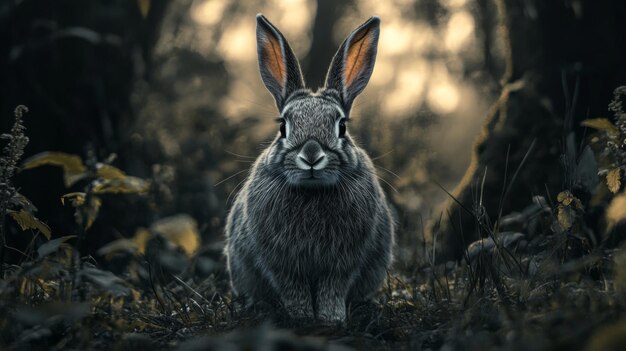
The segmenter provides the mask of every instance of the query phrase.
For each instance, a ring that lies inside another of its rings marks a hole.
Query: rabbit
[[[380,18],[372,17],[352,32],[345,40],[332,60],[324,87],[313,93],[305,87],[299,64],[285,37],[263,15],[258,14],[256,31],[258,60],[262,80],[274,99],[280,113],[277,136],[255,161],[245,182],[235,199],[227,219],[225,252],[232,290],[235,296],[244,296],[247,303],[269,302],[279,304],[294,318],[315,318],[328,322],[345,322],[347,306],[352,303],[371,299],[384,280],[392,262],[392,250],[394,243],[395,221],[385,195],[378,181],[373,163],[364,150],[358,147],[350,136],[347,128],[353,101],[365,87],[373,71],[379,35]]]

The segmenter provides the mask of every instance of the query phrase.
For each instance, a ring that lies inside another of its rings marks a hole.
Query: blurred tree
[[[496,28],[504,38],[506,45],[506,69],[501,78],[502,92],[485,120],[483,131],[475,144],[473,159],[462,181],[453,194],[464,206],[481,216],[486,214],[493,224],[500,215],[527,205],[533,195],[552,195],[572,186],[565,183],[559,156],[562,151],[565,137],[571,130],[576,130],[581,120],[589,116],[605,116],[612,90],[626,80],[626,28],[621,23],[626,9],[626,2],[617,0],[599,2],[591,0],[546,1],[536,0],[495,0],[486,5],[496,10],[501,24]],[[454,201],[449,200],[443,213],[449,215],[451,222],[437,234],[437,227],[430,230],[437,235],[443,235],[443,251],[458,259],[470,241],[487,234],[476,223],[475,217],[460,209]],[[513,175],[528,152],[528,157],[513,180]],[[503,198],[503,190],[510,186],[512,191]]]
[[[120,151],[123,133],[135,118],[130,103],[135,78],[139,75],[149,76],[151,69],[151,51],[156,39],[156,34],[168,3],[164,0],[135,1],[119,0],[80,1],[70,0],[47,1],[27,0],[9,0],[0,2],[0,71],[0,130],[8,130],[12,110],[19,104],[27,105],[31,111],[25,121],[31,141],[26,151],[26,156],[46,150],[64,151],[84,156],[91,155],[103,159],[111,153]],[[40,206],[40,215],[50,223],[56,233],[71,233],[71,210],[62,208],[58,198],[64,191],[59,170],[47,168],[18,176],[17,182],[27,196]],[[41,179],[47,179],[46,186],[41,186]]]
[[[348,0],[340,2],[331,0],[317,0],[317,9],[312,30],[312,37],[310,49],[308,55],[303,61],[303,66],[305,81],[310,88],[315,89],[324,85],[327,70],[334,55],[338,47],[334,42],[335,26],[337,22],[341,17],[346,9],[352,6],[352,1]]]

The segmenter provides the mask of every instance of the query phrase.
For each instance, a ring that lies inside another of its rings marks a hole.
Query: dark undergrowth
[[[151,219],[149,226],[101,246],[94,252],[89,251],[90,229],[101,210],[112,203],[129,207],[129,211],[151,211],[167,193],[164,176],[157,168],[150,180],[130,176],[112,165],[114,156],[105,160],[87,159],[60,153],[42,153],[20,162],[26,142],[22,118],[25,108],[17,108],[15,127],[7,134],[0,175],[2,228],[2,279],[0,283],[0,348],[19,350],[77,350],[94,349],[117,350],[352,350],[483,350],[487,349],[532,350],[557,349],[618,350],[626,348],[626,253],[620,246],[625,233],[622,220],[626,215],[626,195],[624,189],[626,118],[620,103],[624,88],[619,88],[610,107],[616,118],[587,120],[584,125],[595,130],[583,148],[575,147],[573,136],[565,138],[562,160],[567,178],[557,196],[528,194],[528,207],[489,219],[481,201],[484,189],[476,183],[476,202],[464,209],[475,218],[475,229],[483,239],[468,244],[463,257],[449,262],[436,255],[439,243],[414,240],[415,248],[401,248],[412,255],[402,254],[374,301],[350,307],[346,325],[330,325],[308,320],[293,320],[272,306],[245,307],[231,296],[220,242],[200,244],[200,229],[192,218],[183,214]],[[78,185],[81,190],[63,195],[62,202],[74,211],[76,232],[65,236],[54,233],[36,216],[36,207],[10,183],[14,173],[45,165],[62,167],[67,185]],[[6,245],[6,235],[14,235],[7,221],[15,221],[29,238],[23,249]],[[504,203],[515,183],[516,167],[534,167],[530,164],[511,165],[511,173],[504,182],[501,199]],[[469,228],[456,228],[459,241]]]

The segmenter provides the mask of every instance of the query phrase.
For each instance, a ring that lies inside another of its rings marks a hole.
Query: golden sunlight
[[[428,62],[424,60],[416,60],[411,65],[402,67],[400,74],[397,75],[397,81],[393,90],[385,94],[386,96],[382,105],[383,112],[391,116],[402,116],[419,109],[423,101],[426,84],[429,74],[430,66]]]
[[[474,31],[474,20],[471,14],[467,11],[460,11],[451,15],[450,19],[448,22],[445,34],[445,44],[447,49],[453,52],[459,52],[467,43]]]
[[[191,14],[193,20],[202,25],[206,25],[211,26],[217,24],[222,18],[223,13],[226,7],[228,0],[206,0],[198,4],[196,4],[192,7]]]
[[[247,17],[243,17],[230,23],[225,31],[218,44],[218,50],[220,54],[228,60],[237,61],[252,61],[256,59],[255,23]]]
[[[436,63],[433,68],[433,73],[429,81],[429,85],[426,100],[429,107],[435,113],[444,115],[452,113],[457,109],[460,99],[460,93],[457,85],[450,76],[447,68],[444,63]]]

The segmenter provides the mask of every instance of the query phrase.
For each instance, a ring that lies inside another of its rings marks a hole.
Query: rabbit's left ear
[[[345,40],[334,57],[326,78],[326,87],[334,89],[340,93],[345,110],[349,110],[356,96],[365,88],[372,74],[376,58],[378,40],[380,29],[380,18],[375,16],[369,19],[350,34]]]
[[[256,31],[257,39],[257,49],[259,66],[262,79],[266,87],[274,97],[279,110],[282,110],[285,101],[294,91],[304,88],[304,83],[299,64],[287,41],[279,30],[265,18],[262,14],[258,14]]]

